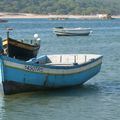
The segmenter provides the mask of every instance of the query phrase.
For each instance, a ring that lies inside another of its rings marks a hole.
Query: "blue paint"
[[[82,84],[94,76],[100,71],[101,65],[102,63],[98,61],[103,58],[102,57],[102,56],[97,59],[93,61],[88,62],[84,64],[69,66],[57,66],[45,65],[37,64],[32,61],[31,60],[26,62],[17,60],[13,58],[10,58],[5,56],[1,56],[1,60],[4,61],[5,59],[8,63],[4,63],[3,66],[4,67],[0,69],[3,70],[4,75],[3,78],[3,83],[10,82],[14,82],[18,84],[27,85],[31,85],[38,86],[41,88],[55,88],[71,86],[78,85]],[[97,62],[99,63],[94,66],[85,70],[83,70],[79,72],[75,72],[68,74],[60,74],[62,73],[56,74],[51,74],[51,71],[54,70],[59,72],[59,70],[77,70],[78,68],[82,69],[82,68],[87,66],[88,67]],[[43,69],[49,69],[48,73],[41,72],[37,73],[32,71],[28,71],[24,69],[24,65],[31,65],[34,67],[38,66],[43,67],[45,68]],[[15,64],[15,66],[14,66],[5,65],[9,63],[10,65],[12,64]],[[45,56],[40,58],[43,60],[43,58],[46,59],[46,57]],[[19,66],[23,66],[23,68],[19,68]],[[3,86],[5,90],[6,88],[7,90],[6,86]],[[8,92],[14,92],[12,90]],[[13,62],[11,64],[9,62]],[[16,64],[18,65],[16,68]],[[18,89],[20,89],[19,87]]]
[[[39,85],[44,87],[44,83],[46,79],[47,76],[47,82],[49,87],[55,87],[53,88],[57,87],[68,86],[74,85],[81,84],[87,81],[88,80],[100,71],[101,64],[93,68],[83,72],[75,74],[67,75],[56,75],[42,74],[38,74],[30,72],[26,72],[21,70],[14,70],[14,68],[4,68],[8,71],[11,71],[6,74],[5,75],[5,80],[9,80],[18,82],[28,84]],[[13,75],[16,74],[15,76]]]

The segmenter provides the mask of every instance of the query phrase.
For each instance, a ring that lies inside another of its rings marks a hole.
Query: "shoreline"
[[[22,18],[38,18],[45,19],[43,18],[50,19],[59,19],[60,17],[61,21],[63,19],[72,19],[70,18],[77,19],[100,19],[105,18],[105,16],[106,14],[91,15],[43,15],[39,14],[25,13],[13,13],[3,12],[5,13],[1,12],[0,13],[0,19],[3,19],[12,18],[10,19],[15,18],[19,18],[17,19]],[[120,18],[120,15],[115,15],[117,16],[111,16],[111,18]],[[101,18],[100,15],[103,15]]]

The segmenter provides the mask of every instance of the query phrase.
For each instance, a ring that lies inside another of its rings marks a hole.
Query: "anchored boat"
[[[37,56],[38,51],[40,47],[40,38],[38,38],[38,34],[35,34],[35,38],[31,40],[17,40],[9,37],[9,31],[7,31],[7,39],[3,40],[2,44],[3,44],[4,55],[5,54],[9,56],[9,57],[13,57],[17,59],[26,60],[28,60],[32,58]]]
[[[3,85],[4,94],[11,94],[24,92],[40,90],[41,89],[49,89],[65,87],[80,85],[84,83],[97,74],[100,70],[102,62],[102,57],[101,55],[91,54],[61,54],[59,55],[45,55],[38,58],[34,58],[29,60],[30,61],[23,61],[13,58],[7,57],[9,56],[0,55],[1,65],[2,87]]]
[[[53,32],[58,36],[88,36],[90,34],[91,30],[91,28],[67,28],[59,27],[55,27],[57,28],[53,28]]]
[[[4,19],[0,19],[0,23],[8,22],[8,20]]]

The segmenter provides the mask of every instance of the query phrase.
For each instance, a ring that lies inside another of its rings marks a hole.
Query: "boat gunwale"
[[[94,59],[90,60],[92,61],[87,61],[83,63],[75,65],[67,66],[57,66],[50,64],[52,65],[46,64],[42,64],[30,62],[21,61],[14,58],[9,58],[11,57],[4,56],[4,61],[8,61],[22,65],[26,65],[36,67],[40,67],[52,69],[73,69],[86,66],[87,65],[97,61],[101,59],[102,59],[103,56],[99,56],[98,58]]]
[[[81,27],[75,28],[58,28],[60,27],[56,28],[58,27],[52,29],[55,31],[56,30],[60,31],[58,30],[64,30],[73,31],[71,30],[76,31],[80,30],[79,31],[85,30],[89,30],[89,31],[93,29],[89,28],[81,28],[83,27],[79,28]]]
[[[8,40],[15,42],[19,44],[23,44],[30,47],[39,47],[39,44],[37,44],[35,45],[22,42],[19,41],[15,39],[9,38],[5,39],[1,42],[8,41],[10,41]]]

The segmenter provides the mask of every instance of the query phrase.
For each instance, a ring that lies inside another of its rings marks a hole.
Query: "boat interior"
[[[41,64],[47,65],[62,66],[70,66],[83,64],[87,62],[93,61],[99,58],[101,55],[87,54],[65,54],[61,55],[45,55],[40,57],[36,59],[36,58],[31,59],[27,62],[31,62]]]

